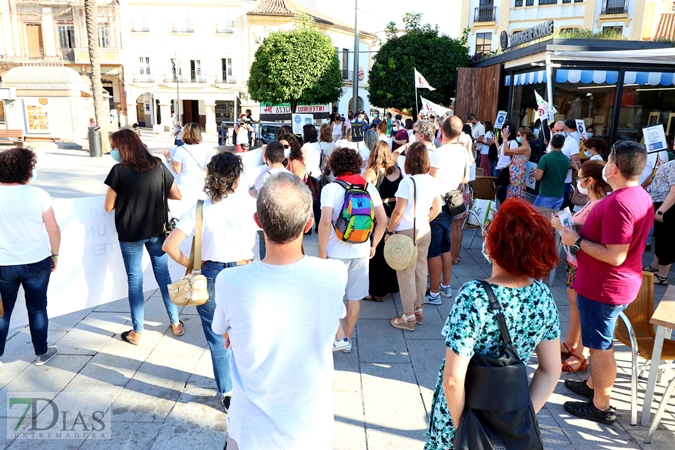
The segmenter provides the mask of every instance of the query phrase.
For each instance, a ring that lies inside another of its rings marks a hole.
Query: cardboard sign
[[[578,119],[574,122],[576,122],[577,133],[578,132],[580,136],[582,136],[586,137],[586,127],[585,123],[583,119]]]
[[[494,128],[497,129],[502,129],[505,123],[507,115],[507,111],[499,111],[496,120],[495,118]]]
[[[527,163],[526,170],[526,186],[531,189],[536,189],[536,183],[537,181],[535,177],[537,171],[538,165],[531,161]]]
[[[658,124],[646,127],[643,127],[644,144],[646,148],[648,153],[652,153],[657,152],[661,150],[667,150],[667,142],[664,129],[663,124]]]

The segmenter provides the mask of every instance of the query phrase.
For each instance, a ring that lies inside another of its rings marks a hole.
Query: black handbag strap
[[[500,328],[502,338],[504,342],[504,346],[512,343],[511,337],[507,327],[505,319],[502,308],[497,299],[491,286],[487,281],[483,280],[478,280],[481,284],[487,295],[490,302],[490,309],[494,312]]]

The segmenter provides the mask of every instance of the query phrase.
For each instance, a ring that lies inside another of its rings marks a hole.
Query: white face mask
[[[397,126],[395,126],[393,127],[392,128],[393,131],[398,131],[399,129],[399,127]]]
[[[602,177],[605,182],[608,183],[608,176],[606,174],[606,169],[607,165],[605,165],[602,170]]]
[[[588,193],[588,188],[585,188],[581,186],[581,181],[577,179],[577,189],[580,194],[587,195]]]

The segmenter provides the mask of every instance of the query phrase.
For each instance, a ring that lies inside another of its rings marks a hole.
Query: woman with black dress
[[[375,185],[380,194],[387,217],[390,217],[396,204],[395,194],[403,177],[401,171],[393,160],[391,152],[387,143],[383,141],[378,141],[371,151],[363,177],[367,182]],[[370,259],[369,274],[369,296],[365,299],[378,302],[382,302],[385,295],[399,292],[396,271],[387,264],[384,258],[384,238],[378,246],[374,257]]]

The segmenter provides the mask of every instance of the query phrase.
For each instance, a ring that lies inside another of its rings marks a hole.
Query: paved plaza
[[[49,342],[59,346],[59,355],[42,368],[33,365],[34,356],[27,327],[10,335],[0,371],[0,405],[6,405],[7,392],[76,392],[88,397],[110,399],[112,416],[112,440],[6,440],[6,418],[0,418],[0,448],[21,449],[157,449],[191,447],[201,449],[222,449],[225,440],[226,418],[216,397],[209,352],[195,308],[183,308],[180,313],[187,332],[181,337],[173,337],[159,291],[146,292],[146,329],[141,346],[136,347],[121,341],[119,334],[131,328],[128,301],[124,299],[50,320]],[[445,349],[441,329],[453,303],[447,299],[438,307],[425,304],[425,321],[413,334],[392,328],[388,320],[401,314],[400,298],[386,296],[383,303],[363,302],[351,354],[335,353],[334,393],[335,435],[333,448],[341,450],[422,449],[433,391]],[[562,380],[538,417],[547,449],[672,449],[675,436],[675,406],[671,406],[651,444],[643,444],[648,428],[629,425],[630,350],[619,343],[616,348],[620,367],[612,402],[617,408],[618,422],[612,427],[572,418],[562,407],[564,401],[581,399],[565,389]],[[107,156],[98,159],[90,158],[85,150],[38,149],[38,184],[57,198],[101,195],[106,191],[102,181],[114,162]],[[452,286],[455,292],[465,281],[489,276],[489,267],[481,256],[478,238],[470,249],[466,248],[472,236],[466,232],[461,263],[453,268]],[[564,263],[560,263],[552,293],[559,307],[563,336],[566,330],[569,310],[564,283]],[[143,136],[152,152],[160,152],[167,136]],[[317,255],[317,235],[305,237],[305,253]],[[666,383],[675,373],[667,370],[654,398],[659,401]],[[640,380],[638,405],[641,409],[647,374]],[[666,287],[655,286],[655,299],[660,299]],[[647,251],[643,261],[650,262],[653,254]],[[537,365],[534,357],[529,366]]]

